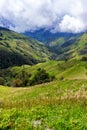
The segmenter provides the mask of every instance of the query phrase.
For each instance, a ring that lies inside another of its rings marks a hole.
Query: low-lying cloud
[[[69,32],[76,33],[83,32],[87,30],[87,1],[85,0],[0,0],[0,26],[7,27],[8,27],[13,30],[19,32],[32,31],[43,28],[45,29],[49,29],[50,31],[54,33],[57,32]]]

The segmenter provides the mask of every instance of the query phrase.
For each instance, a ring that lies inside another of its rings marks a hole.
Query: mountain
[[[0,68],[6,68],[11,66],[27,64],[30,65],[37,64],[35,63],[46,61],[52,59],[61,60],[76,59],[80,59],[87,60],[87,33],[76,34],[64,33],[58,33],[54,34],[48,31],[42,30],[30,33],[32,34],[31,37],[36,38],[36,40],[33,39],[28,36],[22,35],[24,34],[19,34],[8,29],[0,27]],[[39,42],[43,40],[44,44],[41,42]],[[37,41],[37,39],[40,40],[40,41]],[[37,38],[35,37],[38,36]]]
[[[49,43],[61,37],[65,38],[69,38],[73,36],[75,37],[80,34],[67,33],[57,32],[58,33],[53,33],[48,30],[41,29],[39,30],[38,30],[31,32],[28,31],[24,33],[24,34],[33,38],[39,41],[44,43],[49,46]]]
[[[52,54],[47,47],[45,47],[42,43],[37,41],[38,40],[33,40],[33,39],[28,37],[21,34],[19,34],[8,29],[0,27],[0,68],[6,68],[10,66],[18,65],[27,64],[31,65],[36,63],[48,60],[52,57]]]
[[[39,30],[34,32],[25,32],[25,35],[33,37],[35,39],[39,39],[37,40],[41,41],[50,48],[51,51],[56,54],[55,59],[58,60],[65,60],[73,58],[78,58],[76,59],[80,58],[79,59],[83,57],[86,57],[87,55],[87,33],[71,34],[73,33],[60,33],[62,32],[56,33],[51,33],[50,31],[42,29],[43,30]]]
[[[57,58],[56,56],[57,60],[63,59],[61,60],[74,58],[79,59],[81,59],[83,57],[87,57],[87,33],[81,33],[83,34],[79,34],[75,36],[67,37],[62,37],[58,38],[55,40],[49,43],[49,46],[51,50],[57,54]]]

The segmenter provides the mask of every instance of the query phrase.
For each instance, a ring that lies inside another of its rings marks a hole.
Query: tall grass
[[[45,84],[28,88],[15,88],[1,87],[0,92],[1,97],[0,98],[0,129],[3,130],[7,129],[12,130],[16,130],[14,129],[21,130],[70,130],[86,130],[87,128],[87,81],[85,80],[80,80],[82,81],[76,80],[67,80],[65,81],[55,81],[48,84]]]

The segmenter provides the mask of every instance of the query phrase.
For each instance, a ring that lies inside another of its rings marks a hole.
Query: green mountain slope
[[[57,59],[59,60],[75,58],[79,59],[83,57],[87,57],[87,33],[83,33],[85,34],[80,34],[76,36],[73,37],[73,36],[67,38],[61,37],[49,43],[50,48],[55,52],[57,53]]]
[[[59,60],[63,60],[68,59],[75,58],[79,59],[83,57],[83,56],[87,56],[87,33],[74,34],[70,33],[55,33],[55,34],[48,31],[42,30],[37,30],[39,31],[25,33],[25,35],[31,36],[32,37],[40,41],[43,41],[44,44],[48,46],[51,50],[53,52],[56,54],[55,59]]]
[[[27,64],[31,65],[41,61],[44,61],[50,59],[50,58],[52,55],[52,54],[48,49],[47,47],[46,47],[41,43],[25,36],[9,30],[4,28],[0,28],[0,68],[6,68],[10,66],[17,65]]]

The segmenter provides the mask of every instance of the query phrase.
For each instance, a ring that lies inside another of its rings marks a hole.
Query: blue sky
[[[7,27],[8,27],[13,30],[19,32],[32,31],[37,30],[43,28],[48,29],[52,32],[54,33],[57,32],[71,32],[76,33],[83,32],[87,30],[87,0],[0,0],[0,26]]]

